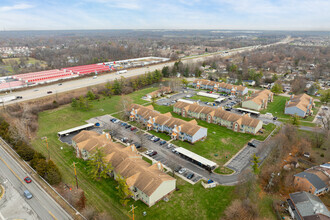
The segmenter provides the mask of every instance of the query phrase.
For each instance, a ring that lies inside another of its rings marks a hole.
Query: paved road
[[[58,84],[50,85],[38,88],[37,87],[28,89],[23,91],[12,92],[11,94],[4,95],[4,97],[13,95],[14,96],[22,96],[23,99],[12,101],[4,104],[12,104],[12,103],[25,101],[53,95],[56,93],[60,93],[78,89],[104,83],[118,79],[122,76],[127,78],[128,77],[136,76],[144,74],[149,71],[153,71],[157,69],[161,69],[165,66],[170,66],[174,64],[174,62],[168,62],[150,66],[132,69],[123,74],[119,75],[112,73],[101,75],[94,79],[91,77],[83,78],[71,81],[65,82],[60,86]],[[233,55],[239,53],[267,47],[274,45],[281,44],[285,44],[291,41],[291,37],[287,37],[281,41],[276,43],[257,47],[253,46],[241,48],[237,48],[229,50],[227,50],[228,53],[221,51],[204,55],[200,55],[181,59],[183,63],[202,61],[212,56],[219,56],[224,57]],[[47,94],[47,91],[52,91],[52,94]]]
[[[21,200],[24,200],[27,205],[25,206],[32,208],[24,210],[27,212],[32,212],[36,214],[31,214],[32,218],[29,219],[34,219],[51,220],[56,219],[61,220],[72,219],[43,189],[34,181],[32,179],[32,183],[26,184],[23,179],[28,176],[19,164],[5,151],[0,144],[0,175],[4,181],[8,180],[10,183],[9,187],[13,187],[18,193],[21,197]],[[32,193],[33,197],[32,199],[28,200],[23,196],[23,191],[27,189]],[[18,218],[21,216],[3,216],[6,218]],[[16,205],[19,207],[20,203]],[[0,209],[1,212],[1,206]],[[37,218],[34,217],[37,216]]]

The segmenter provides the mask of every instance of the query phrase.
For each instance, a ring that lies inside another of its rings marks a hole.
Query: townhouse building
[[[262,127],[263,124],[262,121],[251,117],[247,114],[241,115],[236,114],[226,111],[222,108],[214,108],[206,106],[201,106],[197,103],[191,104],[183,102],[177,102],[173,107],[173,111],[178,114],[184,117],[189,117],[204,120],[210,123],[217,124],[228,128],[236,132],[256,134]]]
[[[267,108],[268,103],[273,101],[273,93],[269,90],[265,89],[265,90],[260,91],[253,94],[249,97],[246,97],[244,101],[242,101],[242,107],[258,111],[262,110]]]
[[[299,95],[293,95],[291,96],[289,101],[286,102],[285,109],[285,114],[293,115],[297,115],[303,118],[313,114],[312,108],[315,107],[313,98],[306,94],[301,94]]]
[[[243,96],[248,93],[248,88],[240,85],[235,85],[229,84],[222,82],[218,82],[202,79],[197,79],[193,82],[193,86],[197,89],[200,89],[211,90],[215,92],[223,92],[228,94],[235,95]]]

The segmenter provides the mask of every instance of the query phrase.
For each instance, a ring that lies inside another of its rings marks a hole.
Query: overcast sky
[[[281,30],[330,30],[330,0],[41,0],[25,0],[21,1],[11,0],[0,0],[0,30],[26,30],[93,29],[236,29]]]

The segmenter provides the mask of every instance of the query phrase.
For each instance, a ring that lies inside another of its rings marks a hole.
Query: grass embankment
[[[213,102],[216,100],[213,98],[206,97],[202,96],[196,95],[192,97],[189,99],[198,100],[199,100],[203,102]]]
[[[71,106],[64,106],[58,109],[43,112],[39,114],[39,129],[36,137],[32,143],[33,148],[47,156],[47,148],[41,137],[47,136],[51,158],[58,167],[63,177],[63,182],[69,185],[73,186],[75,182],[73,166],[73,162],[76,162],[78,181],[80,186],[85,192],[87,203],[93,206],[99,211],[103,211],[107,212],[115,219],[128,219],[131,201],[127,207],[122,206],[116,190],[116,182],[111,179],[96,181],[93,180],[88,172],[87,163],[81,159],[76,158],[72,147],[60,142],[57,137],[57,132],[63,130],[84,124],[86,119],[101,115],[113,113],[119,111],[116,107],[121,99],[118,95],[111,98],[106,98],[93,102],[93,110],[87,112],[74,110]],[[133,204],[138,207],[135,211],[137,219],[142,219],[143,210],[147,212],[147,216],[143,217],[149,219],[195,219],[199,218],[212,219],[218,219],[223,213],[228,204],[231,202],[233,187],[220,186],[212,189],[205,190],[200,184],[192,185],[179,179],[177,185],[180,190],[173,193],[170,197],[170,202],[161,201],[154,206],[149,208],[139,200]],[[142,104],[147,103],[140,97],[158,88],[148,88],[129,95],[135,103]]]

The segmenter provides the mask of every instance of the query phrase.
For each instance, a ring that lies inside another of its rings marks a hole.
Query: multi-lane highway
[[[91,77],[83,78],[65,82],[61,85],[57,84],[49,85],[41,87],[32,87],[23,91],[15,91],[10,94],[1,95],[4,97],[9,96],[21,96],[24,98],[17,100],[11,101],[4,104],[12,104],[12,103],[25,101],[53,95],[59,93],[66,92],[86,87],[93,86],[111,81],[118,79],[122,76],[127,78],[144,74],[149,71],[160,70],[165,66],[170,66],[174,64],[174,62],[168,62],[166,63],[162,63],[150,66],[132,69],[123,74],[117,75],[114,73],[100,75],[96,78]],[[292,40],[289,36],[281,41],[271,44],[260,46],[252,46],[240,48],[237,48],[229,50],[206,54],[183,58],[182,63],[201,61],[213,56],[218,56],[222,57],[231,56],[235,54],[253,50],[267,47],[280,44],[286,44]],[[50,94],[46,93],[49,91],[53,92]]]
[[[17,162],[5,151],[0,144],[0,184],[5,186],[6,191],[4,197],[0,201],[0,212],[1,212],[4,219],[18,219],[24,217],[27,219],[33,219],[52,220],[56,219],[61,220],[72,219],[69,214],[52,199],[33,179],[31,183],[25,183],[24,177],[29,176]],[[26,199],[23,194],[24,190],[28,190],[32,193],[33,197],[32,199]]]

